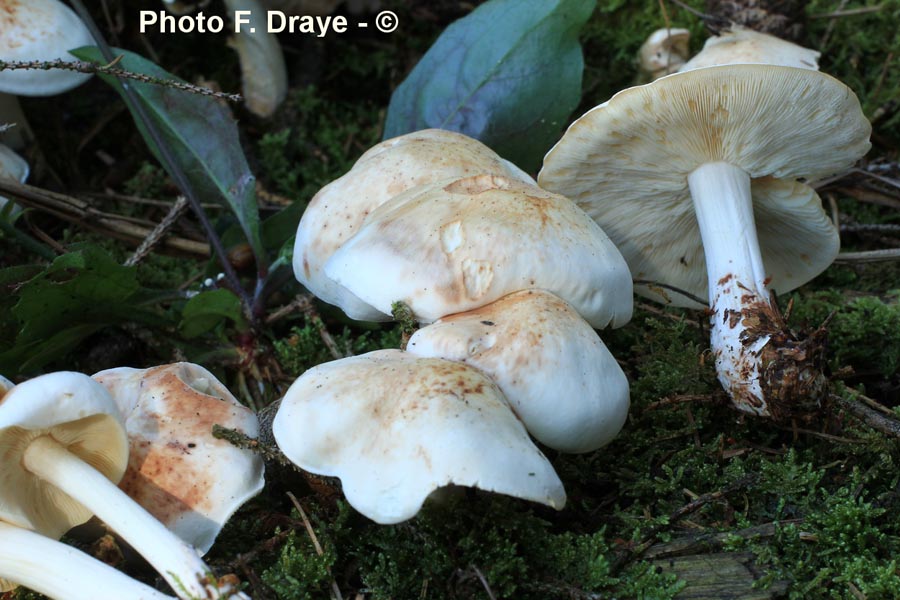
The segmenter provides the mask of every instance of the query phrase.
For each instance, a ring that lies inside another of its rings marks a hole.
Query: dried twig
[[[107,65],[101,65],[80,61],[55,60],[41,61],[6,61],[0,60],[0,71],[7,70],[44,70],[59,69],[91,74],[107,75],[121,79],[128,79],[143,83],[162,86],[200,95],[223,99],[233,102],[241,102],[244,98],[239,94],[217,92],[207,88],[188,83],[170,79],[164,79],[144,74],[128,71],[115,66],[125,55],[119,55],[116,59]]]
[[[5,196],[13,198],[17,203],[44,211],[64,220],[76,223],[91,229],[130,240],[146,240],[152,233],[152,228],[141,224],[139,220],[104,212],[92,207],[85,201],[69,196],[20,183],[7,179],[0,179],[0,191]],[[161,243],[168,248],[206,257],[210,254],[209,244],[175,236],[169,236]]]
[[[162,220],[148,235],[141,243],[131,256],[124,263],[125,266],[133,266],[145,258],[155,246],[159,244],[164,237],[185,211],[188,207],[187,199],[183,196],[179,196],[176,202],[170,209],[168,213]]]
[[[324,553],[323,549],[318,540],[314,530],[305,512],[294,494],[288,491],[287,495],[300,515],[306,530],[313,544],[315,550],[318,556],[322,556]],[[333,596],[336,600],[344,600],[335,579],[332,576],[331,585],[331,589]],[[331,567],[326,567],[327,572],[331,574]]]
[[[643,535],[642,541],[629,551],[622,554],[614,560],[610,568],[611,573],[617,573],[630,561],[642,556],[656,541],[659,534],[666,528],[706,505],[738,490],[747,488],[755,484],[759,477],[758,473],[750,473],[733,482],[724,488],[714,492],[703,494],[670,514],[666,524],[654,525]]]
[[[892,248],[890,249],[884,249],[868,251],[852,252],[839,253],[834,262],[838,264],[867,263],[900,260],[900,248]]]
[[[834,394],[829,397],[836,405],[842,408],[849,414],[875,430],[895,438],[900,438],[900,422],[896,419],[887,417],[874,409],[860,402],[850,400]]]
[[[816,14],[808,16],[811,19],[834,18],[848,17],[846,16],[853,16],[881,11],[883,7],[882,4],[870,7],[864,7],[849,9],[839,10],[827,13]]]

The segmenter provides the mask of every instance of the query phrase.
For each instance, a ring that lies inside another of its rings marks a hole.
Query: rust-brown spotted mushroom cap
[[[94,43],[84,24],[70,8],[58,0],[0,0],[0,60],[11,61],[38,61],[75,60],[67,51]],[[30,128],[16,96],[49,96],[65,92],[85,82],[91,75],[62,69],[9,69],[0,71],[0,124],[16,124],[11,129],[0,133],[0,140],[17,149],[23,147],[32,136]]]
[[[0,520],[56,538],[70,528],[96,515],[133,547],[163,576],[179,597],[209,599],[228,597],[235,592],[229,584],[220,585],[209,578],[210,571],[190,545],[182,541],[115,485],[122,478],[128,459],[128,444],[123,421],[115,402],[104,387],[86,375],[72,372],[57,372],[34,378],[17,385],[4,395],[0,404],[0,452],[5,458],[0,465]]]
[[[530,440],[522,423],[517,419],[497,386],[478,370],[464,364],[432,358],[422,358],[397,350],[383,350],[319,365],[305,372],[287,391],[273,423],[273,432],[282,452],[298,466],[312,473],[340,477],[348,502],[361,513],[379,523],[390,524],[412,518],[432,492],[449,485],[469,486],[542,503],[561,510],[566,500],[562,484],[548,461]]]
[[[572,305],[594,328],[617,327],[629,321],[632,311],[631,277],[622,257],[601,228],[568,199],[520,181],[497,175],[480,175],[413,188],[372,212],[357,234],[334,253],[325,266],[325,274],[377,309],[388,314],[394,301],[405,301],[420,322],[431,322],[444,316],[478,308],[519,290],[542,289],[552,292]]]
[[[820,392],[821,375],[802,352],[784,353],[785,329],[772,310],[771,288],[785,292],[821,273],[837,254],[837,235],[813,190],[796,180],[813,180],[846,170],[868,150],[871,129],[853,92],[834,78],[810,69],[758,64],[739,64],[701,68],[669,75],[647,85],[625,90],[577,120],[546,157],[539,180],[544,187],[570,196],[603,226],[620,248],[635,278],[677,286],[705,267],[706,289],[682,288],[708,300],[712,309],[711,345],[720,382],[738,408],[757,415],[783,418]],[[773,255],[768,236],[761,235],[768,227],[782,236],[779,253]],[[662,295],[675,304],[691,305],[681,294]],[[775,372],[797,372],[797,378],[763,376]],[[653,297],[653,287],[641,285],[636,291]],[[705,266],[700,265],[698,250],[702,242]]]
[[[177,535],[204,553],[209,550],[223,525],[241,505],[260,491],[264,484],[263,460],[257,455],[212,436],[213,424],[237,430],[251,437],[258,436],[258,423],[252,411],[238,403],[231,393],[206,369],[192,363],[176,363],[147,369],[117,368],[96,373],[93,377],[110,391],[124,417],[130,448],[128,467],[118,486]]]
[[[0,0],[0,60],[33,61],[74,60],[67,50],[93,44],[93,40],[84,24],[70,8],[58,0]],[[38,70],[17,70],[0,71],[0,92],[29,96],[53,95],[67,91],[86,81],[91,75],[62,69]]]
[[[294,273],[300,283],[322,300],[340,307],[352,318],[363,320],[390,320],[390,309],[386,313],[370,306],[330,279],[323,272],[324,265],[336,250],[354,235],[371,212],[392,198],[411,188],[441,180],[485,173],[502,175],[533,183],[530,177],[477,140],[458,133],[437,129],[426,129],[387,140],[366,151],[349,172],[322,188],[311,200],[298,226],[293,258]]]
[[[514,293],[486,306],[468,312],[448,316],[416,331],[408,341],[407,350],[413,354],[464,362],[484,372],[497,384],[531,435],[549,447],[565,452],[589,452],[608,444],[624,425],[629,405],[629,391],[627,378],[594,329],[568,304],[552,294],[538,289]]]
[[[820,52],[800,46],[772,35],[758,32],[735,25],[731,28],[707,39],[702,50],[696,55],[678,68],[679,72],[712,66],[734,64],[763,64],[787,66],[814,70],[818,70],[818,60]]]

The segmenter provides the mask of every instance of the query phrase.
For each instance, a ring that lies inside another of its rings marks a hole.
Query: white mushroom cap
[[[95,44],[85,25],[70,8],[58,0],[0,0],[0,60],[31,61],[75,60],[67,51],[83,46]],[[60,69],[45,70],[14,70],[0,71],[0,92],[30,96],[50,96],[67,91],[85,82],[91,75]]]
[[[598,335],[572,307],[552,294],[537,289],[512,294],[482,308],[446,317],[416,331],[408,341],[407,350],[413,354],[464,362],[486,373],[499,387],[531,435],[549,447],[565,452],[589,452],[609,443],[624,425],[629,405],[629,390],[627,378]]]
[[[685,62],[689,54],[690,31],[686,29],[676,28],[662,28],[653,32],[639,49],[639,60],[641,71],[655,79],[678,70]]]
[[[59,372],[30,379],[10,389],[0,401],[0,453],[5,457],[0,467],[0,520],[33,530],[56,539],[73,526],[86,522],[94,513],[51,483],[41,480],[22,467],[24,453],[31,441],[43,436],[50,436],[70,452],[114,482],[119,481],[125,470],[128,454],[127,438],[118,409],[105,389],[85,375],[71,372]]]
[[[338,248],[353,236],[371,212],[392,198],[414,187],[442,180],[484,173],[502,175],[533,183],[530,177],[477,140],[455,132],[436,129],[429,129],[386,140],[365,152],[349,172],[322,188],[311,200],[298,226],[293,258],[294,273],[300,283],[323,301],[340,306],[351,318],[363,320],[390,320],[389,314],[376,310],[324,275],[323,269],[326,262]]]
[[[258,423],[253,412],[240,404],[228,390],[206,369],[192,363],[177,363],[147,369],[119,368],[98,372],[93,377],[110,391],[124,417],[130,448],[128,467],[118,486],[177,535],[203,553],[208,551],[224,524],[241,505],[260,491],[265,483],[263,461],[258,455],[213,437],[212,428],[215,424],[238,430],[251,437],[258,436]]]
[[[763,64],[787,66],[814,70],[818,70],[818,60],[820,52],[806,48],[771,35],[758,32],[735,25],[729,30],[723,31],[718,35],[707,39],[702,50],[677,70],[686,71],[711,66],[735,64]]]
[[[288,389],[273,423],[273,433],[282,451],[292,462],[311,473],[340,477],[348,502],[363,514],[379,523],[395,523],[414,517],[432,491],[451,485],[469,486],[539,502],[561,510],[565,502],[564,488],[549,462],[533,444],[521,422],[515,416],[498,388],[482,372],[463,364],[431,358],[420,358],[398,350],[384,350],[323,364],[307,371]]]
[[[834,231],[827,227],[814,191],[793,181],[813,180],[846,170],[869,149],[870,127],[853,92],[833,77],[808,69],[762,65],[735,65],[704,68],[666,76],[650,84],[623,90],[573,123],[561,141],[546,156],[539,180],[543,187],[567,195],[596,220],[625,255],[635,279],[650,279],[669,284],[687,277],[686,271],[702,272],[700,236],[684,239],[682,233],[691,231],[695,217],[686,177],[704,163],[725,162],[746,171],[751,177],[757,225],[762,239],[770,215],[779,215],[783,222],[773,226],[779,237],[788,231],[793,237],[808,229],[813,236],[809,246],[797,238],[796,259],[785,273],[785,261],[771,258],[773,250],[761,240],[772,287],[783,293],[813,278],[832,260],[814,255],[821,248],[833,248]],[[701,297],[709,297],[702,279],[684,288]],[[693,302],[672,294],[672,304],[695,307]],[[800,225],[800,214],[815,215],[812,225]],[[650,295],[644,286],[637,286],[638,293]],[[674,238],[682,240],[674,250],[670,244]],[[786,183],[775,183],[764,177],[778,178]],[[791,242],[780,238],[783,247]]]
[[[593,327],[620,326],[630,319],[632,311],[631,277],[622,257],[599,226],[567,198],[503,176],[481,175],[414,188],[373,212],[356,235],[333,254],[325,266],[325,274],[380,311],[390,313],[392,301],[405,301],[420,322],[431,322],[440,317],[477,308],[518,290],[545,289],[568,301]]]

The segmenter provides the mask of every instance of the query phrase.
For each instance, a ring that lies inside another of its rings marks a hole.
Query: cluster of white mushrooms
[[[146,369],[117,368],[89,376],[73,372],[58,372],[39,376],[15,385],[0,376],[0,592],[22,585],[54,598],[73,600],[96,598],[100,588],[105,598],[171,598],[56,539],[68,530],[96,516],[156,569],[180,599],[248,598],[228,582],[219,581],[199,556],[207,551],[232,512],[264,487],[263,464],[259,457],[212,436],[214,423],[254,436],[259,432],[255,414],[243,406],[205,369],[187,362]]]
[[[312,292],[358,319],[389,321],[394,301],[404,302],[423,326],[410,338],[406,351],[384,350],[323,364],[306,372],[288,390],[273,423],[273,434],[285,455],[308,472],[340,477],[349,503],[377,522],[392,523],[413,517],[433,490],[450,485],[474,486],[562,508],[566,497],[560,480],[527,433],[553,449],[582,453],[606,445],[623,426],[629,402],[627,379],[594,330],[623,324],[632,316],[632,280],[623,259],[597,224],[566,198],[540,189],[529,177],[476,140],[444,130],[425,130],[383,142],[366,152],[346,175],[326,186],[311,201],[299,225],[294,255],[295,276]]]

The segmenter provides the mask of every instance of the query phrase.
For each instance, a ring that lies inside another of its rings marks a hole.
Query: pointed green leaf
[[[259,220],[255,189],[255,178],[251,173],[240,144],[237,126],[229,111],[213,98],[159,85],[128,80],[127,84],[133,89],[168,143],[191,183],[200,194],[201,200],[222,202],[235,214],[256,256],[262,258],[264,254],[259,231]],[[132,72],[144,74],[160,79],[182,81],[141,56],[124,50],[114,49],[115,54],[123,56],[117,67]],[[77,58],[99,64],[106,64],[96,47],[83,47],[70,52]],[[159,159],[159,151],[137,117],[133,115],[141,134],[155,156]],[[123,95],[122,81],[106,74],[100,77]]]

